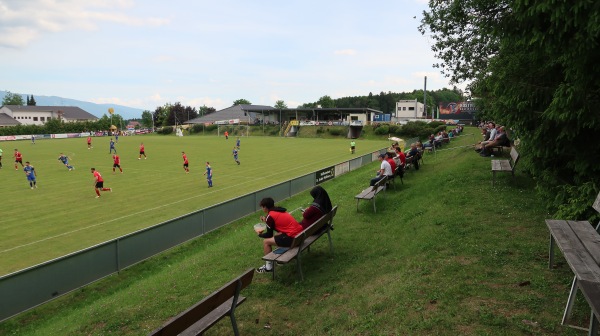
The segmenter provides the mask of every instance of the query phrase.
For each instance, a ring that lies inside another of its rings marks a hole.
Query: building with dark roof
[[[366,124],[374,120],[374,115],[383,113],[380,111],[368,108],[295,108],[277,109],[270,106],[254,105],[236,105],[225,109],[206,115],[189,120],[185,124],[210,124],[218,122],[231,121],[238,120],[238,123],[244,124],[288,122],[292,120],[322,122],[348,122],[357,121]],[[231,124],[235,122],[228,122]]]
[[[27,125],[42,125],[46,122],[53,119],[59,119],[65,122],[74,122],[95,121],[99,119],[90,113],[78,107],[70,106],[32,106],[10,105],[7,105],[0,107],[0,126],[15,126],[14,122],[9,123],[7,117],[17,122],[16,125],[20,124]]]

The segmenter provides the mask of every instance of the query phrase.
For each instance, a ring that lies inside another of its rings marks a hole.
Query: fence
[[[196,238],[231,222],[258,211],[258,202],[265,197],[271,197],[278,201],[288,198],[332,178],[361,167],[374,161],[383,149],[378,151],[313,172],[239,197],[156,225],[26,269],[0,277],[0,322],[22,312],[40,305],[60,296],[103,278],[189,240]]]

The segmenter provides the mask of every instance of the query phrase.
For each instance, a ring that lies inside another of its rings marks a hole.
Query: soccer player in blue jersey
[[[115,140],[114,142],[112,138],[111,137],[110,142],[109,154],[112,154],[113,149],[114,151],[114,153],[117,154],[117,151],[115,147]]]
[[[237,137],[236,144],[237,149],[239,150],[240,148],[240,139],[241,138]]]
[[[74,168],[71,164],[70,166],[68,160],[69,160],[67,156],[62,153],[60,153],[60,155],[58,159],[60,161],[66,166],[69,171],[73,170]]]
[[[28,181],[30,185],[31,189],[37,188],[36,181],[36,175],[34,167],[27,161],[23,169],[26,175]]]
[[[238,165],[240,165],[240,161],[238,159],[238,149],[235,147],[233,147],[233,149],[232,154],[234,159]]]
[[[212,169],[208,161],[206,163],[206,170],[204,174],[202,175],[205,175],[208,183],[208,186],[209,188],[213,186],[212,183]]]

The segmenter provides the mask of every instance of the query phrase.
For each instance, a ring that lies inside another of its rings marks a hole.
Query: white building
[[[94,121],[98,120],[98,118],[86,111],[78,107],[70,106],[32,106],[10,105],[7,105],[0,107],[0,127],[5,126],[14,126],[15,122],[7,123],[1,120],[7,120],[7,117],[11,118],[19,124],[28,125],[42,125],[46,122],[53,119],[59,119],[65,122],[73,122]]]
[[[424,104],[417,101],[417,99],[412,100],[401,100],[396,103],[396,109],[394,117],[398,120],[402,120],[419,118],[423,118],[425,112],[424,108]]]

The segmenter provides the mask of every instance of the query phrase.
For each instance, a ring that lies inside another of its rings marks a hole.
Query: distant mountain
[[[45,96],[33,94],[37,106],[76,106],[100,118],[103,114],[108,114],[108,109],[112,107],[114,109],[115,113],[120,115],[125,119],[141,118],[143,109],[133,108],[120,105],[110,104],[99,104],[88,102],[54,96]],[[7,93],[6,91],[0,91],[0,103]],[[27,102],[27,96],[32,94],[20,94],[23,98],[23,102]]]

